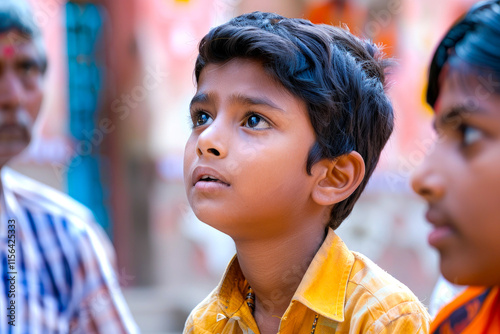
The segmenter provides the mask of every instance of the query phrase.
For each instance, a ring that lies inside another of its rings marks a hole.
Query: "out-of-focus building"
[[[185,197],[182,174],[183,146],[189,134],[188,105],[195,90],[193,72],[198,42],[209,29],[241,13],[257,10],[277,12],[286,16],[308,18],[317,23],[346,24],[352,32],[386,45],[386,53],[396,59],[398,64],[392,72],[390,93],[396,110],[396,130],[369,185],[349,219],[338,230],[351,249],[361,251],[414,290],[424,303],[428,302],[438,272],[436,255],[426,244],[427,226],[423,218],[424,205],[411,191],[408,184],[411,172],[422,160],[434,141],[430,125],[431,113],[425,105],[423,97],[428,63],[435,45],[450,24],[476,0],[252,0],[31,0],[35,10],[35,18],[43,30],[50,62],[46,80],[47,93],[37,138],[25,156],[12,164],[16,169],[66,192],[91,208],[113,240],[118,256],[118,274],[133,313],[144,333],[179,333],[188,313],[217,283],[234,249],[229,238],[197,221],[189,208]]]

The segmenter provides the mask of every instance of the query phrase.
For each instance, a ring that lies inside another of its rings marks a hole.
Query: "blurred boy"
[[[457,23],[448,32],[437,49],[431,64],[427,101],[435,110],[434,126],[439,136],[436,146],[414,176],[412,188],[428,202],[427,220],[434,226],[428,238],[429,243],[439,251],[441,272],[446,279],[455,284],[474,286],[468,289],[438,313],[432,325],[431,333],[500,333],[500,226],[499,215],[500,183],[500,0],[482,2],[476,5]]]
[[[275,14],[256,12],[240,16],[212,30],[201,41],[195,70],[197,90],[190,107],[193,130],[185,149],[184,172],[187,195],[194,212],[200,220],[231,236],[236,243],[237,255],[231,262],[220,284],[192,313],[186,323],[186,333],[427,333],[429,317],[423,306],[409,290],[361,254],[350,252],[334,231],[349,214],[375,168],[381,151],[393,129],[393,110],[384,90],[386,64],[376,46],[358,39],[345,30],[298,19],[288,19]]]

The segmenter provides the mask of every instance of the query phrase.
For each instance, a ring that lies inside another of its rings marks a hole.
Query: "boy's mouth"
[[[193,185],[196,185],[198,182],[217,183],[227,186],[229,186],[229,184],[218,172],[211,168],[205,167],[196,167],[193,172]]]
[[[216,182],[224,184],[228,185],[226,183],[212,176],[208,175],[204,175],[197,181],[200,182]]]

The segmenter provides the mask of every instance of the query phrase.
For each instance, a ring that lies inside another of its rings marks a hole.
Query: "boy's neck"
[[[302,224],[305,228],[301,231],[294,230],[293,232],[264,240],[250,241],[241,241],[235,240],[239,264],[245,277],[254,291],[256,296],[255,307],[255,317],[258,324],[266,319],[279,322],[290,302],[312,260],[327,235],[324,228],[318,224]]]

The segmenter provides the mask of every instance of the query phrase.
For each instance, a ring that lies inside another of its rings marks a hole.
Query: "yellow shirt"
[[[316,314],[318,318],[314,334],[335,333],[371,333],[375,334],[390,333],[428,333],[430,317],[425,308],[408,288],[361,254],[349,251],[341,239],[330,229],[324,242],[313,259],[298,287],[287,310],[281,319],[279,333],[285,334],[294,333],[307,334],[311,333]],[[193,310],[186,323],[184,333],[257,334],[259,330],[245,299],[247,286],[236,257],[230,263],[221,282],[210,295]]]

